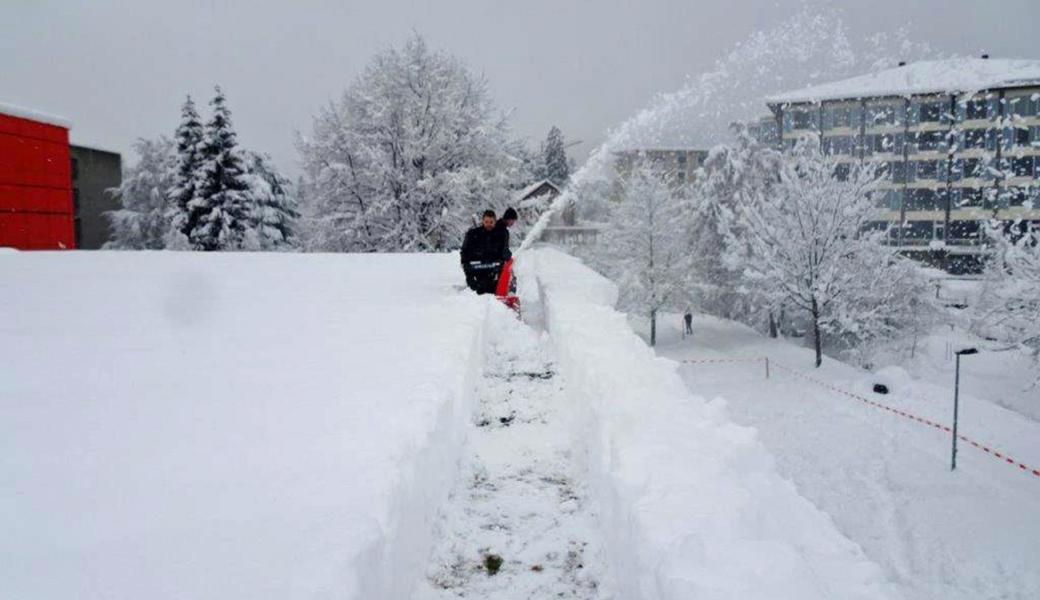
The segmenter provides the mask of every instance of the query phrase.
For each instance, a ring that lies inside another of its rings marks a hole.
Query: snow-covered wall
[[[587,449],[588,467],[613,569],[623,599],[684,600],[691,598],[866,599],[896,597],[896,593],[879,568],[836,529],[831,521],[776,472],[772,458],[756,438],[756,431],[730,422],[723,399],[708,400],[689,394],[672,361],[658,358],[631,330],[624,315],[612,308],[617,295],[612,285],[572,257],[550,248],[535,248],[524,252],[518,262],[519,277],[528,281],[525,302],[532,303],[540,295],[569,396],[584,416],[576,442]]]
[[[453,482],[462,433],[469,422],[474,379],[480,368],[484,317],[490,301],[454,289],[461,277],[453,255],[321,255],[144,252],[0,253],[0,565],[0,598],[66,599],[136,598],[169,599],[403,598],[421,577],[431,547],[432,523]]]

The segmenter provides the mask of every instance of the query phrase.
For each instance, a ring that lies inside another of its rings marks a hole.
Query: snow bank
[[[577,259],[544,247],[524,252],[518,266],[520,277],[541,281],[551,335],[570,397],[585,414],[589,469],[620,597],[644,600],[702,598],[887,598],[897,595],[878,567],[864,557],[860,549],[837,532],[832,522],[776,473],[772,458],[757,439],[754,429],[737,426],[727,419],[724,400],[707,401],[688,392],[672,361],[657,358],[631,330],[624,316],[613,309],[614,287],[582,265]]]
[[[430,548],[434,514],[451,487],[480,357],[485,300],[452,289],[460,277],[453,256],[145,253],[17,253],[0,256],[0,535],[0,579],[4,598],[402,598],[421,576]]]

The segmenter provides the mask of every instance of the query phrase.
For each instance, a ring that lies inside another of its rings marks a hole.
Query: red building
[[[28,250],[70,249],[75,247],[74,212],[69,141],[69,122],[59,118],[0,104],[0,246]]]

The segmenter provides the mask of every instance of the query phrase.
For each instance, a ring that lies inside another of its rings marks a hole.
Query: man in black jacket
[[[496,216],[493,210],[486,210],[483,215],[481,225],[470,229],[465,235],[461,251],[461,260],[468,286],[479,294],[494,293],[502,263],[510,257],[509,244],[509,235],[507,226],[496,221]]]

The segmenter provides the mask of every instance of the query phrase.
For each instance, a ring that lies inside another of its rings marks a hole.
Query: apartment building
[[[696,171],[703,163],[707,155],[707,151],[688,148],[642,148],[623,150],[614,153],[615,169],[618,175],[623,177],[639,166],[649,163],[679,186],[693,181]]]
[[[1040,60],[993,60],[985,58],[917,62],[863,76],[780,94],[767,99],[776,126],[760,123],[757,127],[777,138],[778,143],[788,148],[804,137],[818,138],[825,153],[835,156],[839,163],[872,162],[884,177],[877,194],[878,222],[890,225],[890,242],[909,254],[955,271],[976,270],[981,260],[982,228],[995,221],[1020,230],[1040,228]]]

